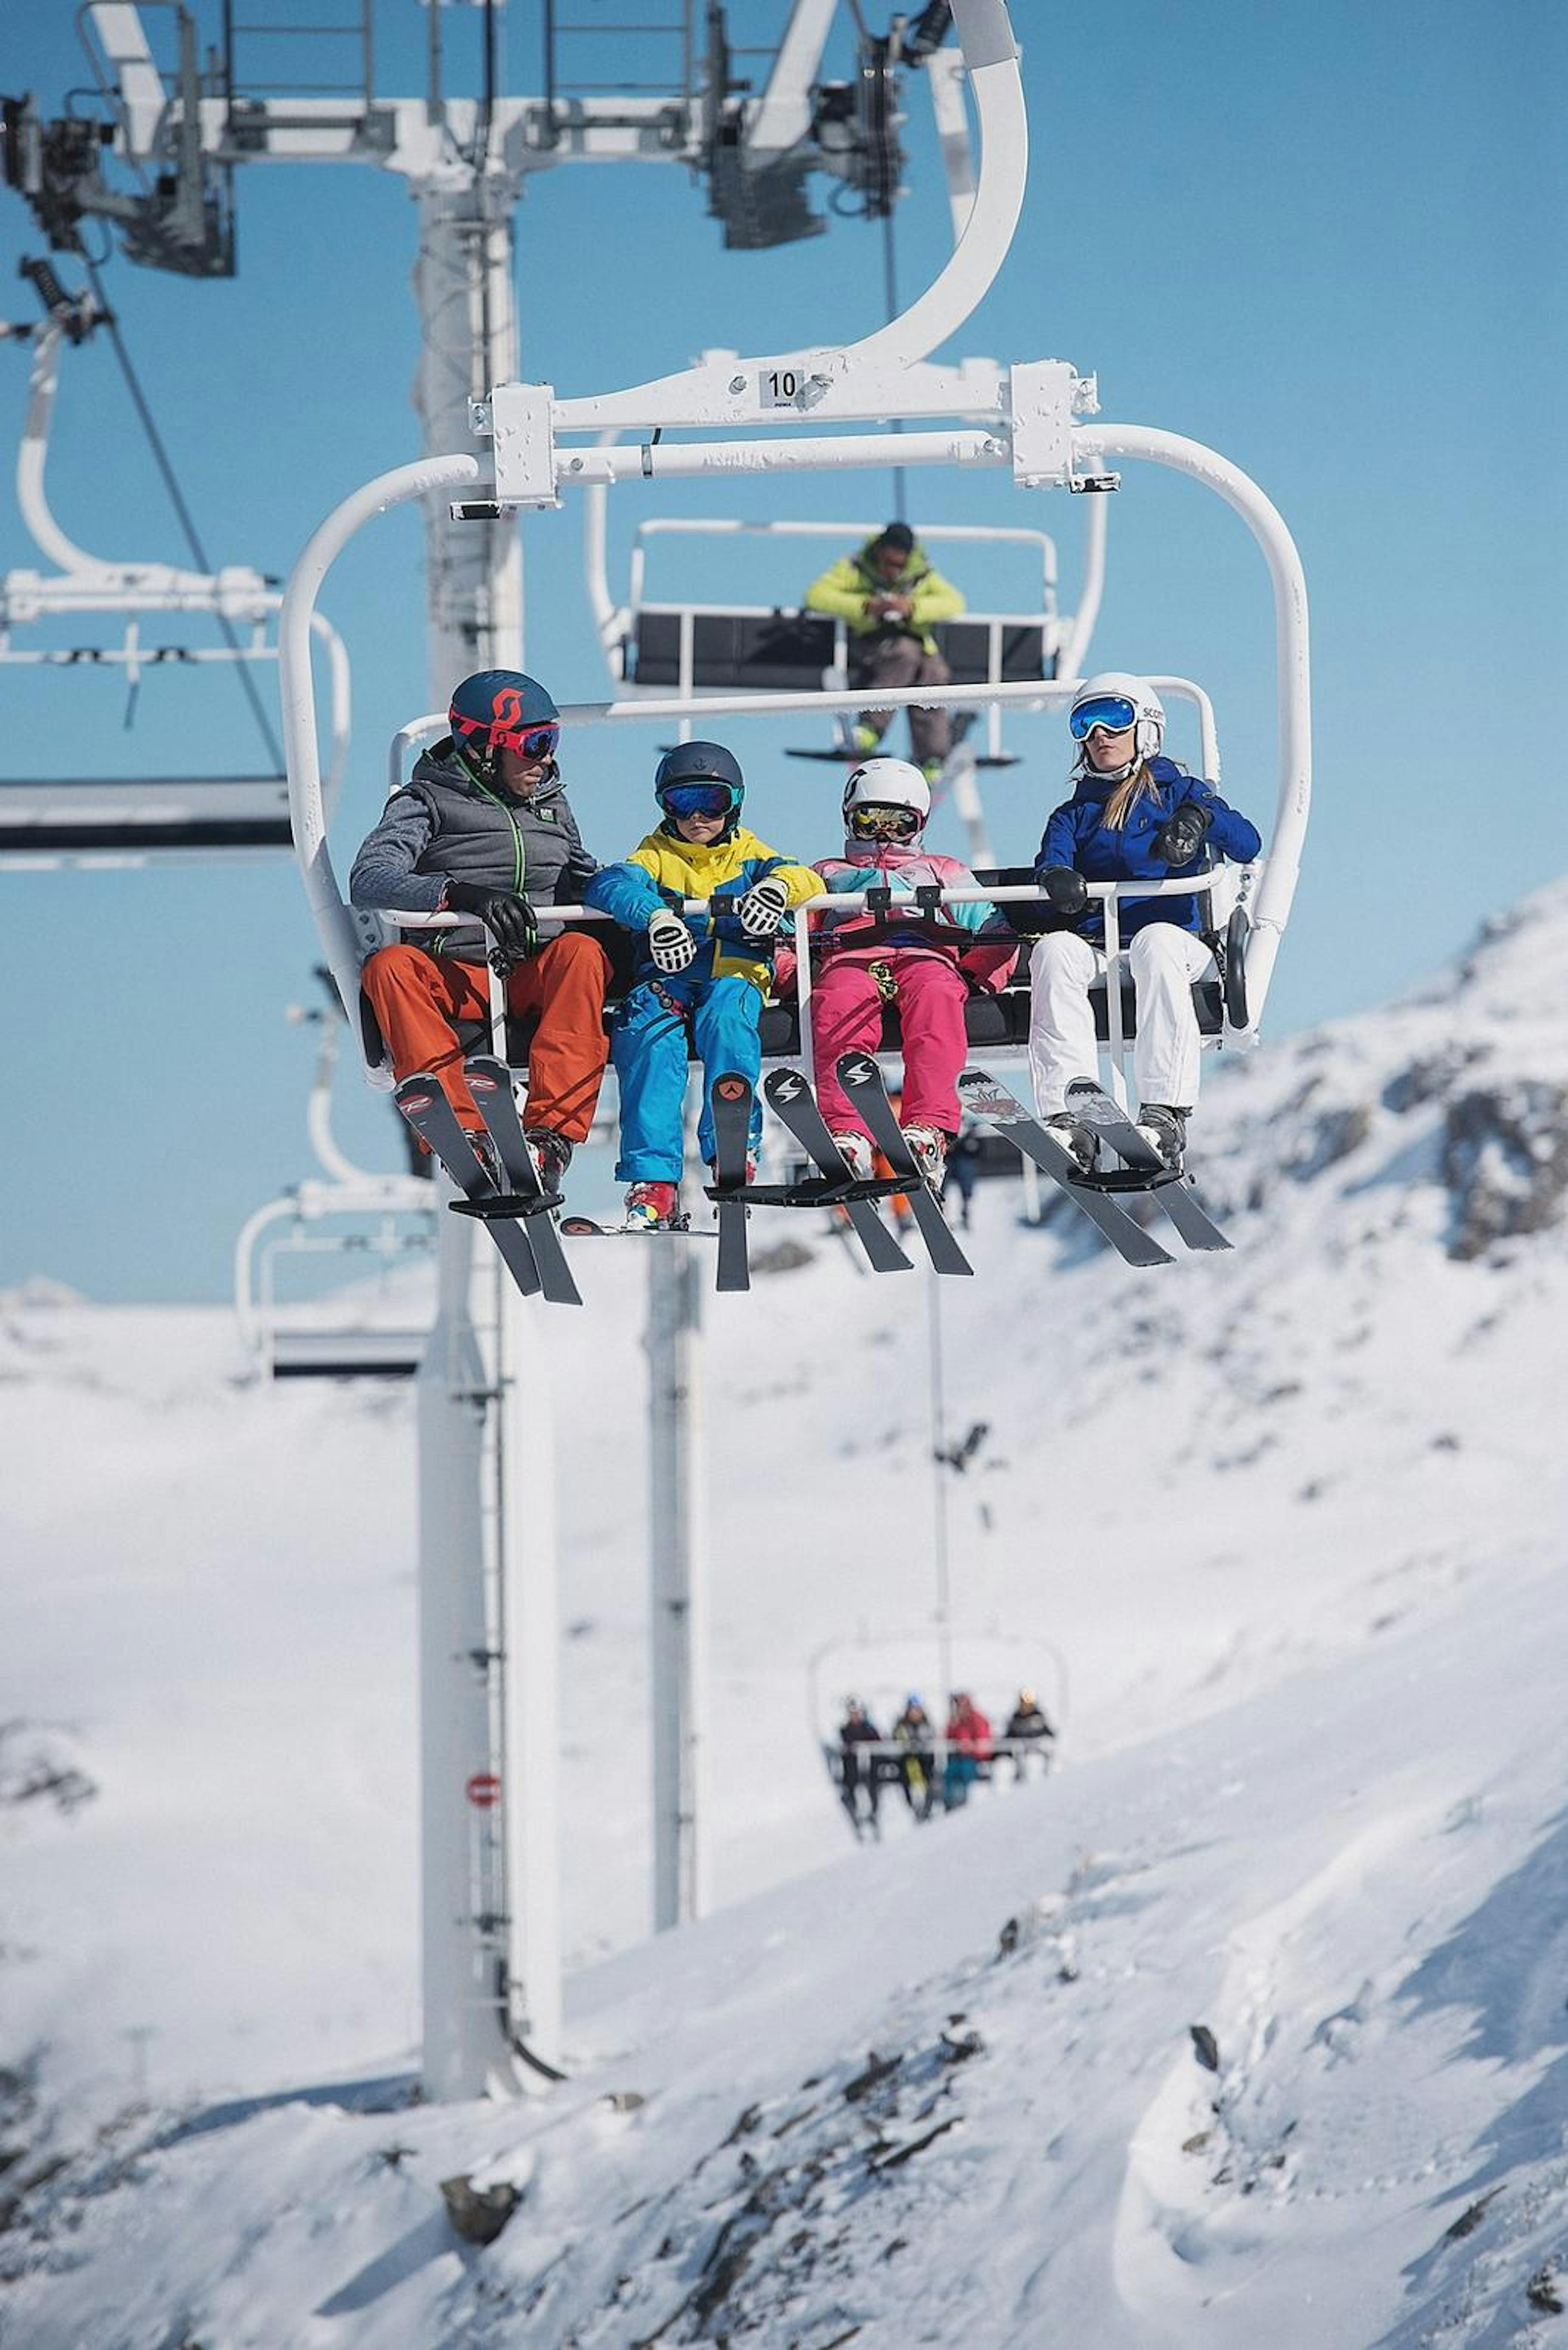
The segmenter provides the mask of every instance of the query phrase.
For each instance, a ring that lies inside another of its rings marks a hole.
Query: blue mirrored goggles
[[[1125,696],[1103,695],[1090,698],[1074,707],[1070,715],[1070,731],[1075,740],[1083,741],[1096,727],[1117,733],[1134,724],[1137,714],[1136,705]]]
[[[720,782],[698,782],[668,785],[659,795],[660,804],[667,813],[676,817],[704,816],[728,816],[738,804],[732,786]]]

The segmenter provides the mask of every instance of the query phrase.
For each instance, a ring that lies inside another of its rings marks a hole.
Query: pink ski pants
[[[883,1003],[868,965],[877,959],[891,967],[897,985],[905,1071],[899,1116],[903,1126],[929,1125],[952,1137],[961,1126],[955,1082],[968,1057],[965,1014],[968,987],[956,963],[919,950],[893,949],[877,957],[856,958],[842,953],[828,960],[815,985],[812,1000],[814,1072],[818,1100],[826,1123],[834,1132],[867,1132],[836,1080],[836,1061],[844,1053],[875,1051],[879,1042]]]

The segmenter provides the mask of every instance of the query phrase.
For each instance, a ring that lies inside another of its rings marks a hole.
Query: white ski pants
[[[1216,976],[1216,960],[1199,937],[1172,923],[1160,921],[1137,931],[1124,957],[1135,984],[1137,1006],[1134,1074],[1139,1105],[1152,1102],[1189,1109],[1196,1104],[1199,1086],[1200,1036],[1189,991],[1194,982]],[[1098,1082],[1098,1048],[1089,989],[1106,969],[1106,955],[1075,932],[1054,932],[1041,938],[1030,956],[1032,999],[1029,1056],[1037,1110],[1044,1118],[1063,1112],[1067,1084],[1078,1077]]]

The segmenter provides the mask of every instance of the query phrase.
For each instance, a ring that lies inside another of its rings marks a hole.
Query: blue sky
[[[1317,784],[1308,856],[1270,1008],[1275,1034],[1383,999],[1460,945],[1480,917],[1562,868],[1568,840],[1545,714],[1563,670],[1568,492],[1560,427],[1568,189],[1555,103],[1568,59],[1568,20],[1555,5],[1330,1],[1307,13],[1123,0],[1082,23],[1020,6],[1033,151],[1026,213],[999,284],[943,357],[1064,358],[1098,373],[1105,415],[1167,427],[1218,447],[1264,486],[1297,536],[1312,595]],[[312,1167],[303,1122],[312,1047],[283,1011],[306,992],[316,941],[291,866],[3,875],[15,1139],[0,1252],[0,1284],[42,1271],[104,1298],[220,1296],[244,1216]],[[240,173],[239,276],[200,285],[109,262],[106,284],[211,554],[284,575],[321,515],[360,480],[414,456],[413,206],[401,182],[369,168],[264,167]],[[524,375],[583,393],[673,369],[708,345],[763,350],[864,333],[881,317],[880,232],[845,220],[825,238],[763,255],[726,255],[688,176],[669,167],[563,168],[532,184],[518,216]],[[1094,663],[1192,674],[1219,708],[1227,795],[1267,822],[1273,797],[1272,609],[1263,563],[1228,508],[1155,468],[1127,468]],[[232,681],[151,676],[127,732],[123,689],[106,676],[5,670],[4,774],[256,771],[260,741]],[[387,738],[424,700],[419,531],[404,517],[361,536],[323,598],[355,662],[356,756],[335,845],[340,872],[379,807]],[[104,339],[67,359],[49,483],[62,525],[94,552],[185,560],[177,527]],[[581,586],[579,509],[529,523],[529,664],[564,701],[605,691]],[[635,519],[653,513],[878,516],[892,507],[884,476],[625,489],[611,503],[618,580]],[[836,841],[834,771],[782,757],[800,722],[737,727],[757,827],[784,848],[817,857]],[[590,846],[611,858],[646,828],[656,729],[587,739],[572,763],[573,797]],[[1025,499],[1001,477],[910,476],[915,520],[1042,523],[1057,536],[1066,602],[1077,577],[1082,515],[1064,499]],[[989,794],[993,833],[1008,857],[1030,855],[1068,765],[1059,721],[1010,727],[1023,758]],[[906,300],[940,265],[948,218],[918,86],[897,247]],[[36,90],[48,113],[83,77],[67,7],[6,32],[0,88]],[[808,559],[765,572],[687,547],[650,565],[650,589],[792,601]],[[422,8],[380,0],[377,82],[383,92],[421,88]],[[356,1157],[396,1164],[388,1110],[349,1076],[339,1090],[339,1129]],[[0,190],[0,275],[10,316],[29,315],[16,261],[42,248],[19,197]],[[0,446],[13,445],[26,409],[26,350],[0,344]],[[536,88],[537,10],[513,1],[507,87]],[[1006,605],[1027,591],[1023,569],[951,565],[976,605]],[[0,567],[36,565],[8,484],[0,493]],[[472,19],[447,16],[458,88]]]

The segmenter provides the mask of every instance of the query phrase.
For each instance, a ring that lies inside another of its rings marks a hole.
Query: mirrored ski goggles
[[[660,804],[669,814],[677,817],[703,816],[727,816],[736,804],[732,787],[721,782],[669,785],[659,795]]]
[[[514,730],[499,726],[493,722],[472,721],[461,723],[461,731],[465,741],[480,735],[489,749],[504,748],[527,760],[540,762],[553,758],[556,750],[561,731],[558,722],[544,722],[524,729]]]
[[[866,804],[855,808],[849,816],[848,827],[851,837],[865,840],[911,839],[921,830],[920,818],[915,810],[898,804]]]
[[[1074,707],[1070,715],[1070,731],[1075,740],[1083,741],[1096,727],[1118,733],[1134,724],[1137,714],[1136,705],[1125,696],[1103,695],[1090,698]]]

